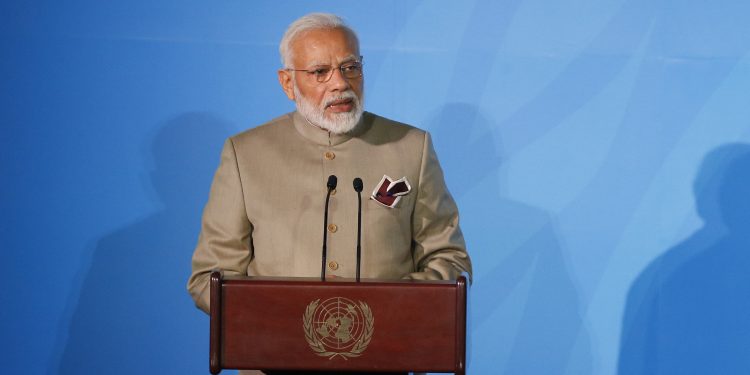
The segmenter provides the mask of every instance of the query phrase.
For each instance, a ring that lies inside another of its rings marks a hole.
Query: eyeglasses
[[[286,68],[287,71],[304,72],[311,76],[314,76],[317,82],[322,83],[328,82],[332,78],[334,70],[339,70],[344,78],[351,79],[361,78],[363,74],[362,64],[362,56],[360,56],[360,60],[358,62],[357,60],[343,63],[337,67],[326,65],[317,66],[311,69],[300,69]]]

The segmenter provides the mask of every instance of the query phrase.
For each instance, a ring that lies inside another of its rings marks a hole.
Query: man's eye
[[[359,64],[354,63],[354,64],[345,65],[341,67],[342,71],[359,71],[361,67],[361,65]]]
[[[326,76],[331,70],[331,68],[329,67],[321,67],[319,68],[310,70],[309,73],[318,76]]]

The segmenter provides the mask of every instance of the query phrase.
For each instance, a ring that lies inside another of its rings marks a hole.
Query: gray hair
[[[279,49],[282,66],[286,68],[290,68],[287,64],[292,60],[292,54],[291,45],[294,39],[307,31],[323,29],[342,29],[348,33],[353,37],[358,45],[359,41],[355,31],[347,25],[342,18],[336,15],[328,13],[311,13],[299,18],[290,24],[280,42]]]

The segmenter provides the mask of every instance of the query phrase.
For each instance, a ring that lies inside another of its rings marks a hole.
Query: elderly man
[[[279,45],[283,67],[278,72],[278,78],[285,95],[296,103],[296,111],[229,138],[225,144],[203,217],[201,234],[194,255],[188,289],[198,307],[207,312],[209,308],[208,276],[212,269],[221,269],[228,275],[316,277],[321,273],[322,220],[328,175],[336,175],[341,183],[332,193],[329,212],[327,273],[329,277],[354,277],[356,268],[357,194],[350,185],[353,178],[360,177],[370,198],[363,205],[361,277],[384,279],[453,279],[463,272],[471,273],[471,265],[458,224],[457,208],[447,190],[428,132],[363,111],[364,95],[362,63],[357,35],[338,16],[317,13],[304,16],[290,25]]]

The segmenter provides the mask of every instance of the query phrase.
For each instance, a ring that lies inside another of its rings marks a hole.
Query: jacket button
[[[333,233],[337,232],[338,228],[336,224],[330,223],[332,224],[328,224],[327,228],[329,232]]]
[[[333,160],[335,157],[335,153],[331,151],[326,151],[324,154],[324,158],[327,160]]]
[[[328,264],[329,269],[334,271],[338,269],[339,267],[338,263],[335,261],[329,261]]]

